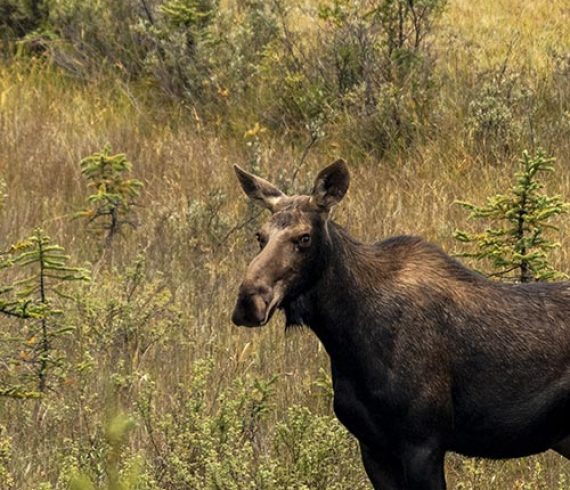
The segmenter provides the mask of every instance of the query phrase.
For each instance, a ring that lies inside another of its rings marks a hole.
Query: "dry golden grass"
[[[228,319],[242,271],[255,250],[249,226],[228,233],[247,216],[247,203],[233,176],[232,163],[247,166],[251,156],[244,140],[224,138],[200,122],[193,112],[151,100],[145,87],[131,86],[103,77],[97,82],[85,85],[37,61],[0,66],[0,176],[6,180],[8,197],[0,218],[0,242],[3,247],[28,234],[32,228],[41,224],[78,262],[97,261],[96,246],[79,222],[70,219],[87,195],[77,162],[110,142],[114,150],[126,153],[134,165],[134,175],[145,182],[137,230],[128,232],[116,245],[114,261],[119,268],[131,262],[139,252],[146,254],[150,274],[162,274],[182,310],[175,345],[157,347],[136,364],[136,371],[145,372],[157,383],[156,403],[166,411],[190,376],[196,360],[210,357],[217,368],[216,385],[225,386],[247,373],[262,377],[279,376],[270,424],[280,419],[288,406],[298,402],[327,414],[331,409],[315,384],[328,360],[315,338],[306,331],[284,334],[280,317],[260,332],[235,329]],[[570,53],[570,8],[565,0],[528,2],[523,0],[451,0],[434,43],[441,59],[437,73],[442,81],[440,135],[387,162],[368,157],[351,164],[352,186],[348,197],[334,214],[357,238],[368,241],[403,233],[419,234],[453,252],[456,247],[451,232],[465,225],[465,213],[452,203],[460,198],[479,203],[510,185],[518,151],[507,154],[501,164],[491,164],[468,144],[462,121],[465,116],[464,92],[478,83],[474,75],[502,65],[507,58],[509,67],[528,74],[538,87],[553,68],[553,54]],[[48,455],[65,447],[64,438],[72,438],[85,417],[60,404],[45,408],[39,431],[20,431],[28,415],[16,415],[22,402],[9,401],[0,406],[0,421],[14,438],[16,460],[12,468],[19,489],[35,488],[38,481],[57,479],[58,463]],[[570,464],[553,454],[511,462],[482,462],[451,456],[447,464],[451,489],[561,489],[570,486]],[[262,174],[273,179],[291,172],[300,154],[283,136],[261,135]],[[557,177],[548,182],[548,192],[559,193],[570,201],[570,141],[553,136],[546,146],[558,159]],[[310,188],[312,176],[339,152],[337,142],[325,137],[310,154],[300,176],[299,190]],[[566,216],[559,222],[561,248],[553,253],[553,264],[570,274],[570,220]],[[192,214],[192,204],[208,202],[214,190],[224,195],[218,210]],[[111,365],[103,363],[101,373],[90,380],[93,393],[104,390],[111,376]],[[100,297],[107,300],[117,293],[102,271],[97,278]],[[208,231],[199,222],[202,218],[222,220],[209,239],[191,233]],[[72,384],[61,391],[71,406],[77,401],[76,389]],[[99,400],[90,407],[101,411],[89,416],[101,420],[104,400]],[[137,448],[146,440],[142,430],[132,443]]]
[[[450,34],[461,36],[471,49],[455,53],[458,63],[462,66],[470,66],[475,70],[488,69],[508,58],[508,62],[520,67],[536,70],[538,74],[543,74],[551,68],[549,54],[553,53],[566,54],[570,45],[570,27],[569,23],[570,9],[565,1],[541,2],[530,2],[523,0],[473,0],[452,0],[448,5],[443,21]]]

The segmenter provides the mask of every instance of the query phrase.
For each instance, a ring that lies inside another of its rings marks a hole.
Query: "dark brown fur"
[[[328,209],[340,200],[348,187],[346,166],[337,162],[319,174],[312,197],[274,199],[278,191],[269,189],[273,216],[262,231],[264,248],[250,266],[240,290],[233,319],[238,324],[258,326],[267,322],[276,307],[284,310],[288,325],[305,324],[315,332],[330,355],[334,392],[334,409],[340,421],[359,439],[365,468],[375,488],[401,490],[407,489],[444,490],[443,459],[448,450],[471,456],[506,458],[525,456],[552,448],[570,457],[570,283],[544,283],[508,285],[493,282],[466,268],[437,247],[413,236],[393,237],[370,246],[358,242],[328,219]],[[257,190],[257,200],[263,203],[262,185],[252,181],[246,191]],[[310,234],[309,244],[299,245],[302,236]]]

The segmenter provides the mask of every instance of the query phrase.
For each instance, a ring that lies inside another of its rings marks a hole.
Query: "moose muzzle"
[[[260,327],[266,324],[270,319],[275,310],[279,305],[282,298],[278,288],[272,288],[261,285],[248,285],[244,283],[240,287],[237,301],[232,316],[233,323],[239,326],[256,327]]]

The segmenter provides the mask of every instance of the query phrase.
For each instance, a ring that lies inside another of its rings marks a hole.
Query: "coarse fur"
[[[514,458],[538,453],[551,448],[570,458],[570,283],[500,284],[471,271],[437,247],[415,236],[392,237],[372,245],[359,243],[328,218],[328,210],[342,198],[348,187],[348,171],[343,163],[336,162],[319,174],[312,196],[282,197],[276,202],[277,191],[270,191],[272,216],[260,234],[262,250],[249,267],[240,291],[233,318],[235,323],[258,327],[267,322],[276,308],[284,310],[287,325],[306,325],[318,336],[330,356],[334,393],[334,409],[338,418],[359,441],[366,470],[375,489],[414,490],[445,490],[443,462],[446,451],[487,458]]]

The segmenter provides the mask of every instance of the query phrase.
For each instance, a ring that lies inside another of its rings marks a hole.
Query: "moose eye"
[[[306,248],[310,246],[311,240],[311,236],[308,234],[304,234],[298,239],[297,244],[299,248]]]
[[[261,250],[262,249],[263,249],[266,244],[265,238],[259,232],[255,234],[256,239],[258,242]]]

